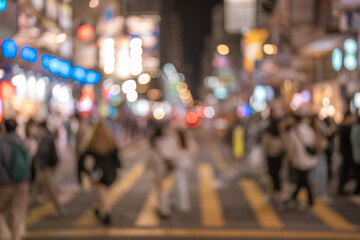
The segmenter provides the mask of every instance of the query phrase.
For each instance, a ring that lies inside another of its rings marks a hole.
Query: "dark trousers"
[[[303,171],[304,170],[295,169],[295,171],[297,175],[296,183],[297,185],[296,189],[292,196],[292,199],[295,200],[299,191],[302,187],[305,187],[308,193],[308,203],[311,205],[313,205],[313,200],[310,186],[309,182],[308,177],[309,170]]]
[[[328,180],[331,180],[332,178],[332,157],[334,152],[334,148],[332,144],[330,144],[326,150],[325,152],[327,161],[327,166]]]
[[[358,163],[354,163],[354,173],[356,180],[357,184],[356,182],[356,187],[354,193],[355,195],[359,195],[360,193],[360,164]]]
[[[353,157],[348,154],[343,154],[343,159],[340,171],[340,179],[338,187],[338,192],[341,193],[344,191],[344,186],[348,181],[352,175],[353,165]]]
[[[281,190],[281,186],[279,174],[281,168],[282,158],[280,157],[271,157],[267,156],[267,161],[269,174],[271,177],[273,182],[273,186],[275,191],[279,191]]]

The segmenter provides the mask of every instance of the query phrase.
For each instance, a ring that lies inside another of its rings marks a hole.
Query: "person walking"
[[[190,191],[190,185],[189,183],[191,170],[193,166],[193,160],[196,153],[196,143],[190,133],[183,129],[179,129],[175,130],[176,150],[175,156],[176,160],[175,179],[175,184],[173,194],[173,204],[182,212],[188,212],[191,210]]]
[[[38,150],[34,158],[34,162],[36,170],[39,174],[38,175],[39,186],[44,192],[44,193],[48,198],[54,205],[57,212],[57,216],[60,217],[65,216],[66,212],[59,200],[59,197],[53,182],[54,175],[58,164],[58,157],[56,148],[55,143],[55,138],[50,132],[47,127],[47,122],[41,122],[38,126],[38,131],[40,139]],[[37,191],[38,189],[33,190]]]
[[[86,157],[89,156],[93,157],[94,161],[92,169],[86,169],[95,186],[97,197],[97,203],[94,212],[99,221],[106,225],[111,225],[111,217],[110,213],[111,209],[110,203],[109,192],[108,188],[113,184],[117,176],[117,169],[121,167],[121,163],[118,156],[118,151],[115,140],[110,131],[103,121],[101,121],[96,124],[93,134],[86,151],[82,156],[86,165]]]
[[[304,187],[307,191],[308,195],[308,206],[311,207],[313,206],[313,200],[312,193],[308,178],[309,172],[316,164],[317,162],[315,146],[315,134],[311,127],[303,121],[303,119],[299,116],[295,116],[294,126],[288,131],[287,135],[288,143],[288,147],[287,152],[290,163],[294,169],[296,174],[296,188],[292,195],[290,199],[285,202],[286,204],[296,200],[299,190]]]
[[[275,119],[271,119],[271,121],[269,125],[265,131],[262,136],[262,145],[267,161],[267,165],[269,174],[272,180],[272,186],[271,190],[269,194],[270,200],[275,193],[275,197],[277,201],[282,199],[281,191],[280,170],[282,166],[282,161],[285,154],[285,150],[284,143],[282,136],[279,130],[279,121]]]
[[[148,164],[153,173],[154,179],[155,190],[158,198],[156,212],[158,216],[162,219],[167,219],[171,216],[171,212],[169,196],[169,192],[166,191],[165,184],[165,180],[175,169],[175,163],[173,158],[177,155],[174,148],[173,138],[169,138],[168,134],[164,133],[164,129],[160,126],[155,126],[152,134],[150,138],[150,144],[151,148],[150,157]]]
[[[311,120],[311,126],[315,134],[315,143],[317,162],[312,172],[313,181],[315,182],[316,186],[316,195],[323,201],[328,203],[331,201],[327,193],[328,179],[328,170],[327,165],[326,150],[328,146],[328,140],[321,126],[321,121],[317,116],[313,116]]]
[[[16,121],[12,119],[4,120],[3,127],[5,132],[4,136],[0,139],[0,239],[19,240],[25,236],[25,224],[29,189],[30,167],[30,162],[26,152],[26,148],[25,144],[15,132],[17,125]]]
[[[338,188],[338,194],[341,195],[345,195],[344,187],[350,178],[350,177],[353,173],[353,151],[351,141],[351,129],[356,120],[355,115],[350,112],[346,112],[345,115],[343,123],[340,127],[339,130],[339,142],[340,148],[339,150],[342,156],[342,162],[340,170],[340,178]]]
[[[353,154],[353,158],[354,162],[353,161],[354,168],[354,172],[356,180],[356,187],[353,193],[356,198],[355,199],[359,204],[360,200],[360,117],[358,117],[357,121],[353,126],[351,130],[351,142]]]
[[[31,184],[33,184],[36,177],[36,170],[35,166],[34,161],[33,161],[38,149],[38,145],[39,143],[36,137],[37,132],[37,128],[36,123],[33,119],[29,119],[26,124],[25,127],[25,143],[29,159],[31,163]]]

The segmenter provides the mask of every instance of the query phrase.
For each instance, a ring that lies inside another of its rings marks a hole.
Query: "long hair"
[[[101,120],[96,126],[94,133],[88,147],[88,151],[103,155],[109,154],[110,153],[116,149],[116,146],[114,138],[111,133],[107,126]]]

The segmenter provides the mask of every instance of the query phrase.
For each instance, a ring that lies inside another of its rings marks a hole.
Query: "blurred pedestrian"
[[[326,136],[328,140],[328,146],[325,151],[327,163],[327,172],[329,182],[333,177],[332,168],[332,160],[335,148],[335,137],[337,129],[336,125],[334,122],[334,120],[329,117],[324,120],[324,121],[326,125]]]
[[[357,197],[360,197],[360,117],[358,117],[357,121],[353,126],[351,132],[351,142],[353,154],[354,166],[354,172],[356,180],[356,187],[353,194]],[[360,199],[357,200],[360,202]]]
[[[39,143],[37,139],[37,126],[36,122],[32,119],[29,119],[26,124],[25,127],[25,142],[28,155],[29,159],[31,163],[31,183],[33,183],[35,179],[36,174],[36,170],[35,166],[34,161],[33,161],[38,149],[38,145]]]
[[[174,146],[171,142],[171,139],[167,138],[163,128],[159,126],[156,126],[150,138],[151,151],[150,160],[150,168],[152,169],[154,177],[155,190],[157,194],[158,200],[158,204],[156,212],[161,219],[167,219],[170,217],[171,213],[169,197],[169,193],[166,191],[164,183],[165,178],[169,176],[175,169],[175,165],[173,159],[169,159],[169,151],[172,156],[174,154],[173,147]]]
[[[300,189],[304,187],[308,193],[308,205],[312,208],[313,202],[312,191],[309,182],[309,171],[315,166],[317,162],[315,144],[315,134],[311,127],[306,123],[303,120],[301,116],[295,116],[294,126],[288,131],[287,136],[288,141],[287,150],[287,156],[290,161],[290,163],[294,169],[296,174],[296,189],[293,193],[291,197],[286,203],[296,201],[297,195]]]
[[[39,174],[37,179],[39,187],[44,191],[44,193],[48,198],[54,205],[57,212],[57,216],[60,217],[65,215],[65,210],[60,203],[58,194],[54,185],[54,177],[56,172],[56,168],[58,164],[58,157],[55,142],[55,136],[48,130],[46,122],[41,122],[38,126],[38,132],[40,139],[38,150],[34,158],[34,162],[36,170]],[[33,190],[37,191],[38,189]]]
[[[282,197],[281,194],[280,170],[282,166],[282,161],[285,154],[285,150],[283,138],[280,132],[279,127],[280,122],[275,119],[271,119],[269,126],[267,127],[262,136],[262,145],[267,161],[268,172],[272,180],[272,187],[268,197],[272,198],[274,193],[276,200],[281,200]]]
[[[104,122],[100,121],[96,125],[92,136],[86,151],[82,156],[85,160],[85,165],[87,165],[86,160],[86,156],[92,156],[94,161],[91,168],[87,170],[95,186],[97,197],[97,205],[94,211],[96,216],[104,225],[111,225],[111,217],[110,213],[111,209],[110,203],[109,192],[108,188],[113,184],[117,176],[117,169],[121,167],[121,164],[118,155],[118,150],[113,136]]]
[[[193,163],[196,152],[196,143],[193,138],[188,131],[180,128],[175,131],[176,143],[176,156],[174,156],[176,159],[175,180],[175,184],[173,198],[173,202],[178,209],[183,212],[188,212],[191,210],[190,193],[190,175],[193,168]]]
[[[315,143],[317,162],[312,172],[313,180],[316,185],[316,195],[323,201],[327,203],[331,201],[327,193],[328,179],[327,174],[328,172],[326,156],[326,150],[328,146],[328,140],[321,126],[321,121],[317,116],[313,116],[311,120],[311,126],[314,131],[315,135]]]
[[[339,129],[339,141],[340,149],[339,149],[342,156],[342,162],[340,170],[340,178],[338,188],[338,193],[339,195],[343,195],[345,194],[344,187],[352,175],[353,173],[353,154],[351,140],[351,129],[356,120],[355,115],[350,112],[346,112],[344,118],[344,120],[342,124]]]
[[[17,125],[16,121],[12,119],[4,120],[3,128],[5,132],[4,136],[0,140],[0,239],[21,240],[25,235],[25,224],[27,208],[29,186],[30,168],[30,163],[26,152],[26,148],[25,144],[15,132]]]

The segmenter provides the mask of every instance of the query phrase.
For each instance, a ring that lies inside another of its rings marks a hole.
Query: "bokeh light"
[[[224,44],[221,44],[217,46],[217,52],[221,55],[228,55],[230,51],[228,46]]]

